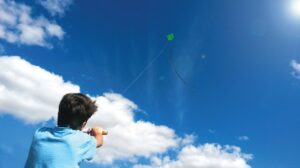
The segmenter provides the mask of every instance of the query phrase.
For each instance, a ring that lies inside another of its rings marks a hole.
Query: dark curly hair
[[[60,100],[58,115],[58,119],[57,123],[59,127],[69,127],[76,130],[80,130],[83,123],[88,121],[87,120],[97,111],[97,105],[96,107],[95,101],[93,101],[87,96],[81,93],[69,93],[65,95],[64,95],[61,101]]]

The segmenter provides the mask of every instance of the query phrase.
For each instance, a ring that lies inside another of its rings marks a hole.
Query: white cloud
[[[32,122],[34,123],[48,120],[52,117],[56,117],[57,108],[59,103],[59,98],[63,96],[66,92],[80,92],[79,87],[69,82],[65,82],[62,77],[54,74],[45,70],[40,67],[33,65],[17,56],[9,57],[5,56],[1,56],[0,59],[0,112],[4,112],[9,113],[28,122]]]
[[[38,26],[34,26],[26,24],[22,24],[18,26],[21,31],[20,38],[21,43],[28,44],[28,45],[37,44],[43,44],[44,42],[44,31],[42,27]]]
[[[52,46],[49,41],[51,37],[52,38],[62,39],[64,35],[64,32],[62,28],[54,22],[48,20],[42,16],[36,18],[32,17],[31,12],[32,8],[24,4],[18,3],[14,1],[0,0],[0,39],[5,40],[10,43],[13,43],[29,45],[34,45],[51,48]]]
[[[102,96],[99,96],[96,98],[98,106],[98,110],[94,116],[89,120],[89,127],[94,126],[101,125],[109,130],[109,136],[107,136],[105,140],[105,144],[102,149],[97,151],[97,155],[93,161],[99,163],[111,163],[118,158],[119,160],[126,159],[134,160],[136,156],[143,156],[148,157],[153,154],[161,153],[166,152],[169,148],[177,146],[178,142],[177,137],[172,129],[165,126],[158,126],[152,123],[144,121],[134,121],[134,111],[138,107],[131,101],[119,94],[113,93],[106,93]]]
[[[247,163],[248,159],[252,159],[252,155],[244,154],[241,151],[239,147],[233,146],[222,146],[218,144],[210,144],[206,143],[208,144],[201,145],[197,147],[193,145],[189,145],[182,148],[175,160],[170,159],[170,157],[166,156],[162,158],[154,157],[151,160],[151,165],[135,165],[134,168],[252,168]]]
[[[252,157],[242,153],[238,147],[232,146],[222,146],[215,144],[206,144],[198,146],[194,146],[196,135],[187,135],[182,138],[176,135],[174,130],[166,126],[155,124],[147,121],[135,120],[133,111],[138,110],[138,106],[133,102],[119,94],[113,93],[104,93],[102,96],[91,97],[97,101],[98,110],[89,121],[89,126],[102,126],[110,132],[105,138],[104,145],[98,151],[92,162],[99,164],[113,164],[117,160],[122,160],[126,162],[134,162],[138,165],[134,167],[173,168],[251,168],[246,162]],[[45,121],[51,118],[56,118],[58,105],[60,100],[65,93],[70,92],[80,92],[80,87],[69,82],[65,82],[62,77],[37,66],[31,64],[25,60],[17,56],[0,56],[0,113],[7,113],[17,117],[27,122],[34,123]],[[150,165],[139,165],[138,161],[140,157],[153,160]],[[179,152],[175,160],[166,155],[171,151]],[[161,158],[155,156],[166,156]]]
[[[185,135],[184,138],[181,139],[181,145],[185,145],[183,146],[188,145],[189,145],[194,143],[197,137],[196,136],[192,134],[187,134],[189,135]]]
[[[236,138],[240,141],[248,141],[249,139],[249,137],[247,136],[240,136]]]
[[[292,60],[290,64],[293,69],[292,76],[293,74],[296,78],[300,78],[300,62],[299,64],[296,60]]]
[[[46,28],[47,32],[52,36],[55,36],[59,38],[59,39],[63,39],[62,38],[64,34],[64,32],[61,28],[61,27],[56,24],[52,24],[50,22]]]
[[[5,30],[3,26],[1,24],[0,27],[0,38],[4,38],[5,36]]]
[[[63,16],[66,10],[68,10],[70,5],[73,4],[73,0],[37,0],[37,2],[43,6],[43,7],[47,9],[52,16],[59,15],[59,16]]]

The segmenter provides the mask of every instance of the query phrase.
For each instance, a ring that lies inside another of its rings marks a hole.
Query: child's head
[[[76,130],[80,130],[86,123],[89,118],[97,111],[97,107],[95,103],[95,101],[93,101],[87,96],[83,94],[79,93],[71,93],[64,95],[59,105],[58,118],[58,123],[57,123],[59,127],[69,127]]]

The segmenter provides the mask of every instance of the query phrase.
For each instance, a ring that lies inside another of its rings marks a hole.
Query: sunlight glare
[[[293,0],[290,4],[290,10],[292,14],[298,17],[300,17],[300,0]]]

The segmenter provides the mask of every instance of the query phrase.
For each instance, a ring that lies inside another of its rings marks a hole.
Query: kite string
[[[123,90],[122,94],[125,94],[136,82],[144,73],[145,71],[149,69],[152,64],[163,54],[166,49],[168,45],[168,43],[166,43],[164,47],[162,49],[157,56],[153,57],[153,58],[145,67],[145,68],[141,71],[140,72],[132,82]]]

